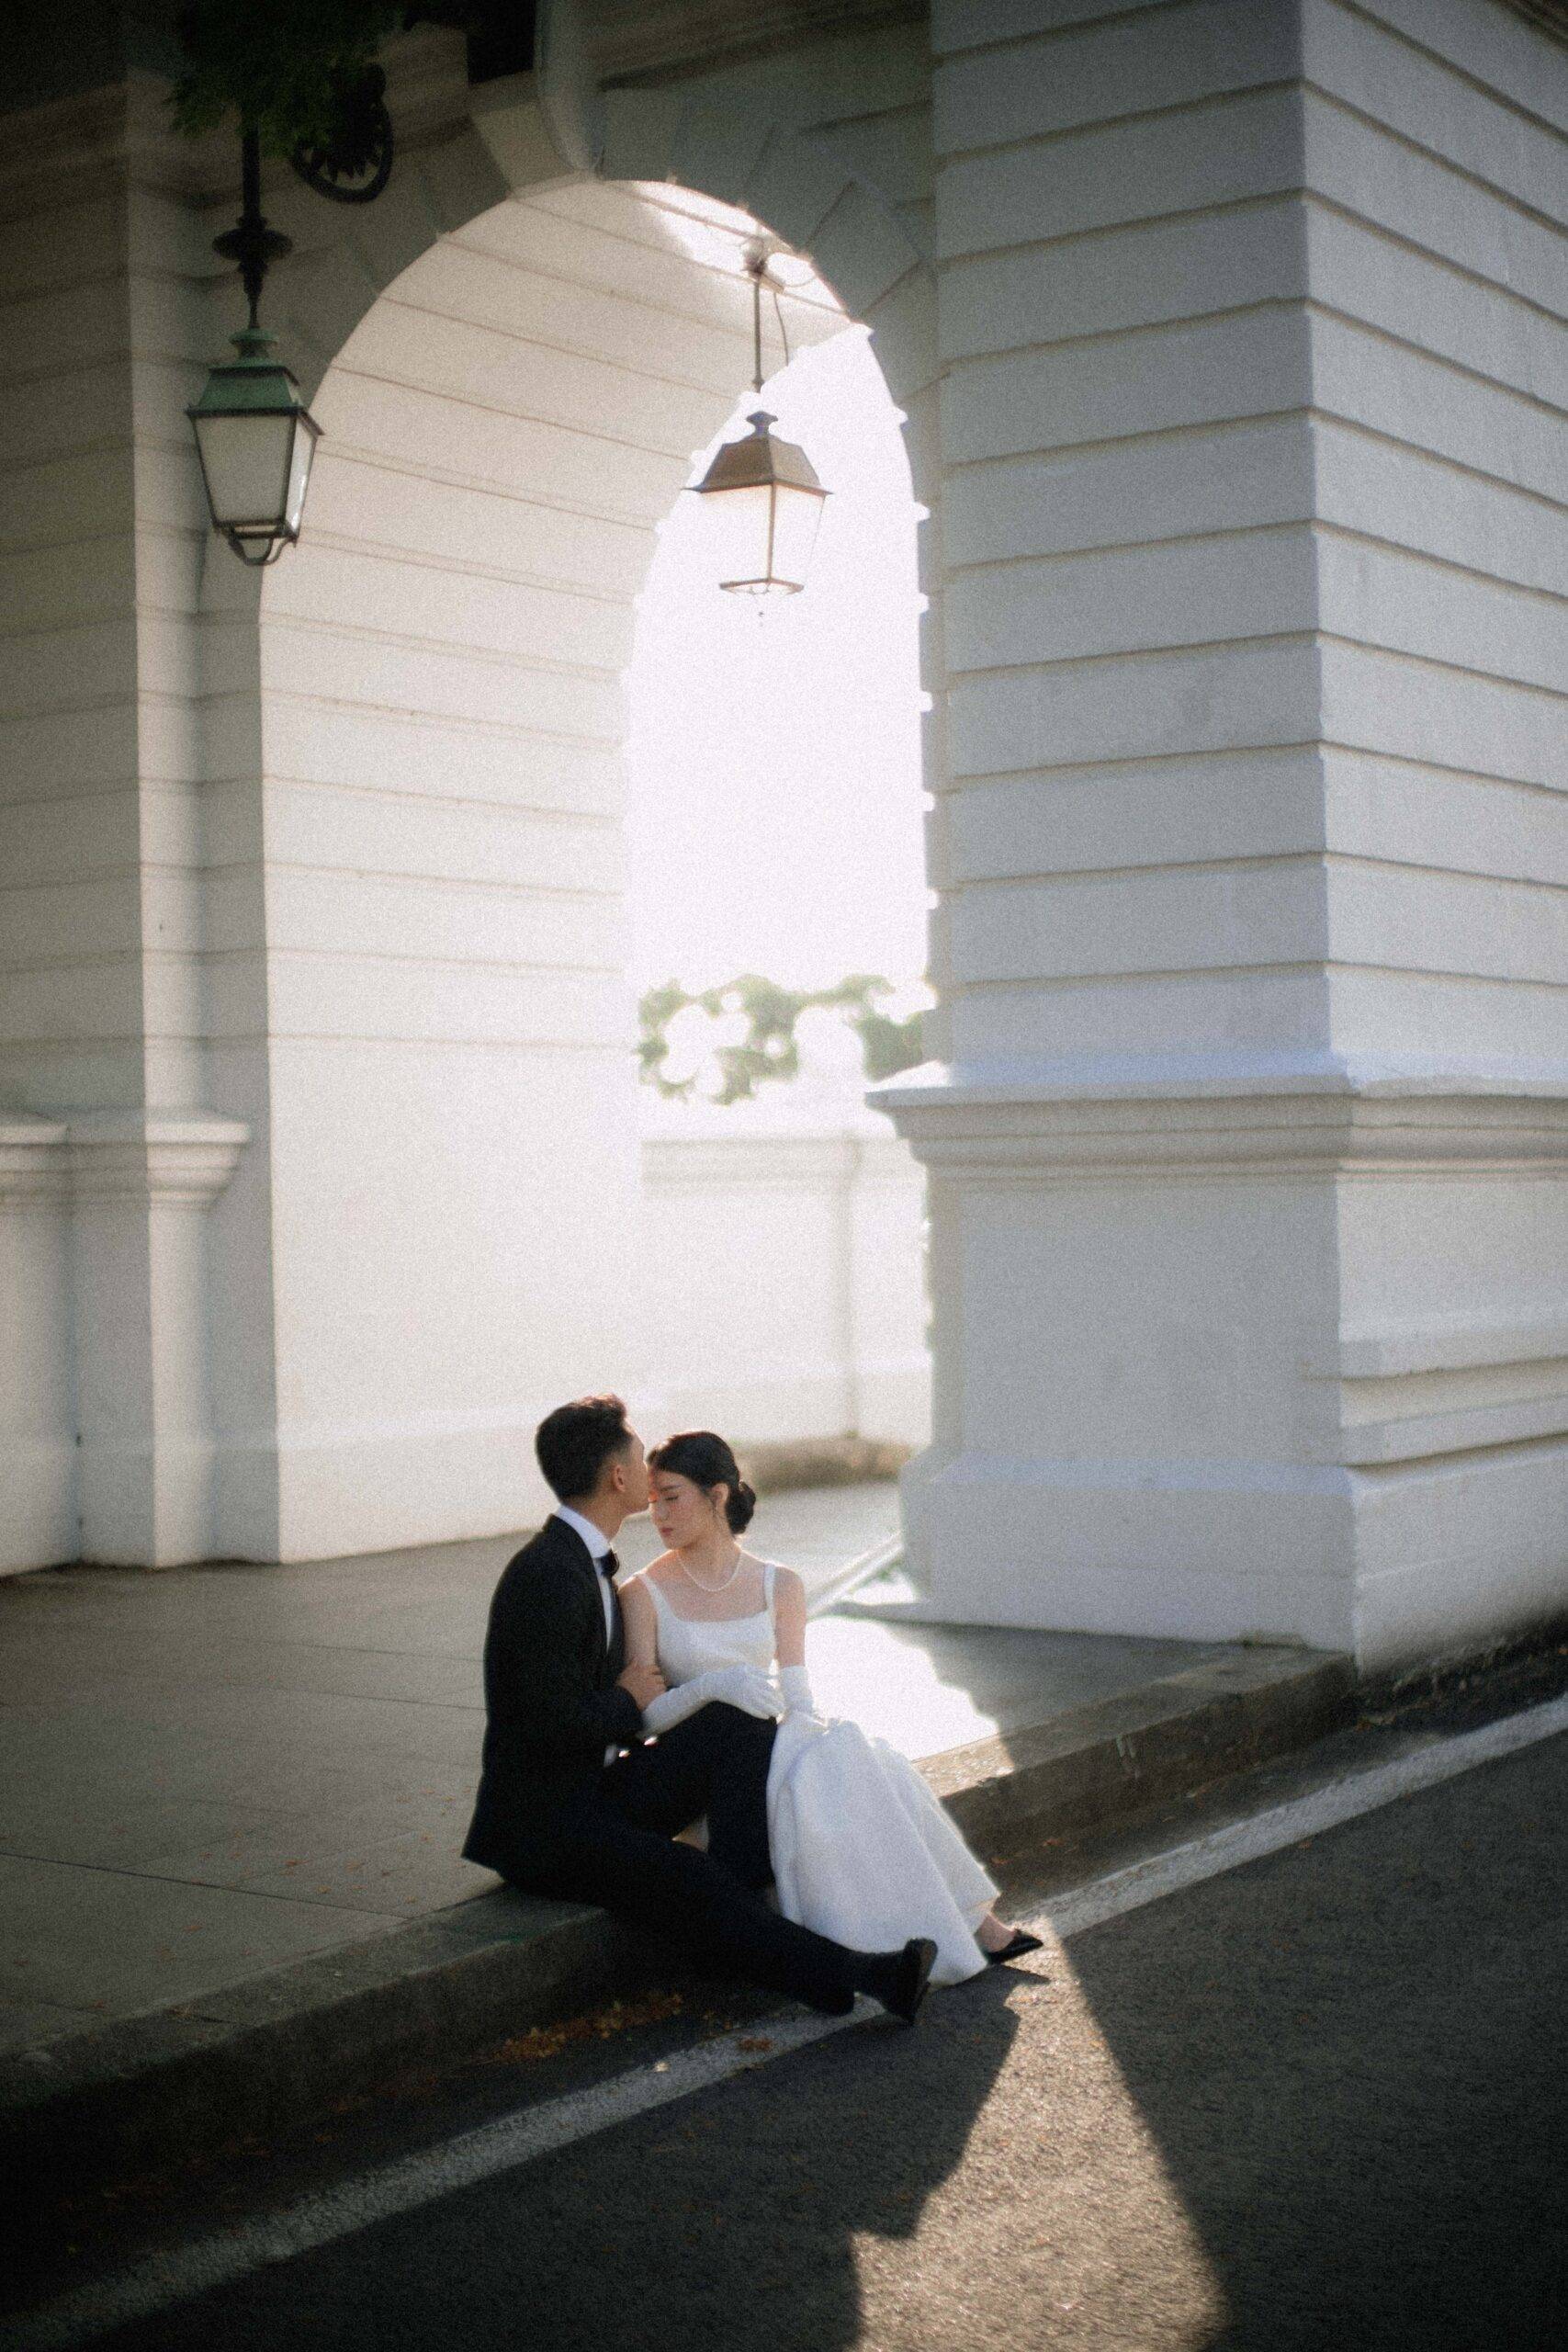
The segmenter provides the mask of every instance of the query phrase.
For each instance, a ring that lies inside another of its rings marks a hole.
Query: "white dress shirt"
[[[614,1639],[614,1601],[611,1578],[600,1570],[598,1564],[614,1548],[609,1539],[598,1526],[568,1505],[558,1503],[553,1515],[562,1521],[579,1535],[587,1546],[593,1561],[604,1611],[607,1645]],[[615,1761],[621,1751],[615,1745],[606,1747],[604,1760],[606,1766]]]
[[[558,1504],[553,1515],[565,1522],[581,1537],[588,1547],[597,1573],[599,1562],[614,1548],[609,1539],[597,1525],[568,1505]],[[598,1579],[604,1611],[607,1643],[614,1639],[614,1604],[610,1578],[599,1571]]]

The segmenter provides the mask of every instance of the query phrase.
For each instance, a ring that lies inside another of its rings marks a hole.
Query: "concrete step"
[[[455,2065],[513,2034],[649,1983],[647,1964],[631,1934],[598,1910],[542,1902],[502,1888],[357,1942],[146,2015],[114,2020],[0,2059],[0,2163],[39,2200],[157,2169],[172,2159],[213,2155],[228,2142],[299,2125],[405,2071]],[[1047,1839],[1130,1821],[1152,1806],[1309,1745],[1354,1719],[1357,1686],[1348,1658],[1297,1649],[1228,1647],[1104,1697],[1028,1722],[1015,1704],[1006,1731],[927,1757],[921,1767],[975,1847],[1002,1872]]]

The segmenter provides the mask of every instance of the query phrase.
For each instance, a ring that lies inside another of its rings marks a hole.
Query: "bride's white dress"
[[[939,1947],[931,1982],[950,1984],[977,1974],[987,1963],[973,1932],[998,1892],[916,1768],[884,1740],[870,1737],[853,1722],[792,1712],[778,1724],[767,1794],[769,1837],[778,1905],[784,1917],[863,1951],[896,1949],[912,1936],[929,1936]],[[744,1663],[768,1675],[775,1656],[774,1565],[763,1563],[765,1607],[753,1614],[719,1621],[682,1618],[656,1583],[649,1582],[656,1606],[660,1668],[671,1688],[715,1668]]]

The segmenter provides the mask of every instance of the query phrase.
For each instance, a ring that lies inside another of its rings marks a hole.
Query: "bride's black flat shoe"
[[[1043,1948],[1043,1939],[1022,1929],[1017,1929],[1007,1944],[996,1950],[985,1952],[988,1964],[998,1965],[1021,1958],[1028,1953]]]

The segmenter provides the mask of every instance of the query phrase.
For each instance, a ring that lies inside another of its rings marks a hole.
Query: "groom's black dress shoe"
[[[1008,1943],[998,1949],[987,1951],[985,1956],[991,1965],[999,1965],[1022,1957],[1029,1952],[1043,1949],[1043,1939],[1022,1929],[1017,1929]]]
[[[893,1981],[886,1993],[878,1995],[888,2012],[912,2026],[927,1992],[931,1971],[937,1955],[937,1945],[932,1939],[917,1937],[905,1944]]]

